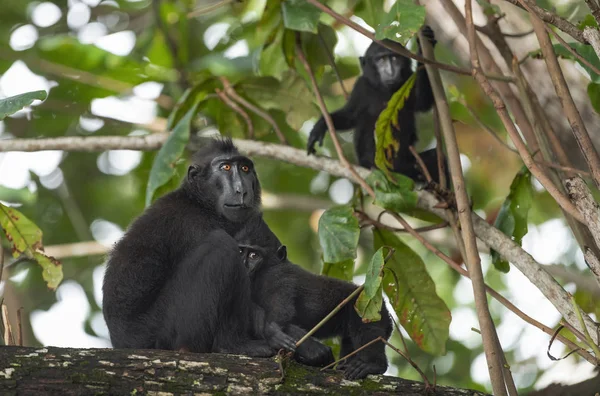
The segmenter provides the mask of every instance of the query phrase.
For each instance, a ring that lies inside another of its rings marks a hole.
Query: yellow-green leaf
[[[427,271],[422,260],[418,255],[391,232],[379,229],[374,231],[374,243],[376,249],[385,246],[395,249],[395,251],[391,258],[386,262],[383,281],[383,287],[402,325],[416,344],[424,351],[434,355],[443,355],[446,351],[446,345],[449,335],[449,327],[451,320],[451,313],[442,299],[437,295],[434,283]]]
[[[42,238],[42,231],[30,220],[17,210],[6,206],[0,203],[0,226],[9,242],[10,243],[13,257],[17,258],[23,255],[36,261],[42,267],[43,277],[49,288],[55,289],[63,278],[62,267],[59,261],[52,257],[45,255],[43,251]]]
[[[376,142],[376,148],[375,163],[378,168],[387,172],[389,169],[393,169],[392,159],[400,147],[400,143],[393,137],[393,127],[399,128],[398,113],[404,106],[415,83],[417,73],[413,73],[412,75],[392,97],[388,103],[387,107],[380,114],[377,120],[375,128]]]

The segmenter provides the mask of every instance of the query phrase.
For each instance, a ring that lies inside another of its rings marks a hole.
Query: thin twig
[[[205,7],[198,8],[188,13],[187,16],[188,19],[191,18],[209,13],[221,7],[234,2],[235,0],[220,0],[222,1],[218,1],[214,4],[211,4]]]
[[[6,304],[2,304],[1,308],[2,312],[2,318],[4,325],[4,342],[6,346],[15,345],[12,330],[9,319],[8,314],[8,310]]]
[[[465,101],[461,100],[460,102],[463,104],[469,113],[480,127],[487,132],[499,143],[504,147],[510,151],[514,153],[518,154],[518,151],[514,148],[510,146],[504,141],[486,124],[481,119]]]
[[[572,299],[573,307],[578,319],[581,326],[583,327],[584,331],[585,338],[588,342],[594,352],[594,354],[597,359],[600,358],[600,351],[598,347],[594,341],[592,339],[589,333],[588,329],[583,320],[580,309],[577,304],[573,295],[571,298]]]
[[[235,90],[227,78],[223,77],[219,77],[219,78],[223,85],[226,93],[230,98],[243,106],[256,114],[267,121],[273,128],[275,132],[278,137],[281,144],[289,145],[288,144],[287,140],[284,135],[281,131],[278,125],[268,112],[265,111],[254,105],[244,98],[239,95]]]
[[[248,138],[253,139],[254,137],[254,128],[251,120],[249,116],[238,104],[228,97],[226,93],[221,90],[217,88],[215,91],[219,98],[228,106],[234,111],[240,115],[245,121],[247,126],[248,132]]]
[[[428,389],[432,386],[428,379],[425,375],[424,373],[414,361],[406,354],[386,340],[382,338],[382,342],[400,355],[409,362],[409,363],[419,374],[423,380],[427,390]]]
[[[553,25],[576,40],[584,44],[588,43],[584,37],[582,32],[574,25],[565,19],[542,8],[533,3],[528,2],[528,4],[539,18],[541,18],[543,21]],[[524,7],[520,4],[520,0],[504,0],[514,5],[524,9]]]
[[[409,149],[411,153],[415,158],[417,163],[421,169],[425,177],[427,182],[430,183],[432,182],[432,178],[430,173],[418,152],[416,151],[412,145],[411,146],[410,144]]]
[[[346,298],[339,304],[322,320],[316,325],[308,332],[296,343],[296,347],[298,347],[316,332],[320,328],[336,314],[350,301],[360,293],[364,288],[363,284],[356,289]]]
[[[349,96],[349,93],[346,88],[345,85],[335,61],[332,51],[328,48],[326,43],[323,37],[321,32],[318,32],[317,36],[318,36],[320,43],[324,50],[328,58],[328,60],[337,78],[343,93],[345,99],[348,100]]]
[[[379,341],[383,341],[385,339],[384,338],[380,336],[376,338],[363,345],[359,348],[346,355],[324,367],[319,371],[323,371],[330,368],[343,361],[363,350],[369,346]]]
[[[324,100],[318,88],[317,82],[313,72],[306,58],[302,49],[300,33],[296,32],[296,53],[310,79],[312,87],[322,114],[324,118],[337,153],[341,163],[354,175],[356,180],[358,180],[360,185],[366,190],[369,195],[375,198],[375,194],[373,190],[359,174],[355,171],[354,167],[346,158],[336,133],[334,125],[331,116],[327,110]]]
[[[21,313],[23,309],[23,307],[22,307],[17,310],[17,345],[19,346],[23,346],[23,336],[22,321],[22,317]]]

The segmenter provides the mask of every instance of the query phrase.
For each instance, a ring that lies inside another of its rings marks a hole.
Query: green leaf
[[[365,288],[364,290],[368,298],[373,298],[380,287],[383,278],[382,271],[384,264],[383,247],[380,247],[371,259],[367,272],[366,271]]]
[[[268,77],[249,78],[238,84],[235,87],[239,94],[257,104],[264,109],[278,109],[283,111],[286,115],[286,122],[294,129],[298,130],[304,123],[308,119],[317,116],[319,113],[312,100],[313,96],[308,87],[301,77],[296,73],[292,71],[283,72],[283,77],[281,82],[274,78]]]
[[[0,225],[11,246],[12,254],[15,259],[23,255],[34,260],[42,267],[43,278],[46,282],[49,288],[54,289],[59,285],[63,277],[62,266],[60,262],[54,258],[44,254],[42,242],[42,231],[30,220],[14,208],[8,207],[0,203]]]
[[[528,169],[524,166],[518,173],[511,184],[510,188],[510,192],[503,204],[495,221],[494,226],[510,237],[514,241],[521,246],[522,239],[528,230],[527,216],[531,206],[533,191],[531,183],[531,175]],[[499,271],[507,273],[510,269],[509,263],[501,257],[499,253],[494,250],[491,250],[492,262]]]
[[[397,0],[391,8],[387,15],[383,19],[383,21],[375,26],[375,38],[379,40],[390,39],[399,42],[404,46],[410,39],[421,27],[425,20],[425,7],[419,5],[415,5],[413,0]]]
[[[321,246],[323,250],[323,258],[325,263],[335,263],[355,259],[360,231],[358,221],[353,215],[353,210],[351,206],[346,205],[331,208],[324,212],[319,220],[318,231]]]
[[[284,24],[287,29],[316,33],[318,28],[318,24],[321,12],[320,10],[304,0],[287,0],[282,3],[282,11]]]
[[[25,107],[31,105],[34,100],[42,100],[46,99],[47,95],[46,91],[42,90],[39,90],[18,95],[2,99],[0,99],[0,121],[6,117],[19,111]]]
[[[416,344],[425,352],[435,355],[443,355],[446,351],[446,343],[448,339],[451,314],[443,300],[437,295],[434,282],[429,275],[421,258],[391,232],[378,229],[374,231],[374,244],[376,249],[385,246],[395,249],[393,256],[385,264],[383,287],[402,325]]]
[[[577,25],[579,29],[583,31],[586,27],[598,28],[598,24],[592,14],[587,14],[578,25]]]
[[[352,281],[354,273],[354,259],[350,260],[347,260],[335,263],[331,263],[325,262],[322,269],[321,274],[327,276],[348,281]]]
[[[404,106],[415,83],[417,73],[413,73],[411,76],[403,85],[392,97],[389,101],[387,107],[380,113],[375,126],[376,131],[375,134],[376,146],[375,163],[378,168],[384,170],[393,169],[392,159],[400,148],[400,144],[394,136],[393,129],[399,129],[400,127],[398,120],[398,113]]]
[[[177,124],[156,156],[152,165],[146,193],[146,208],[151,204],[156,191],[162,186],[169,182],[175,175],[175,169],[189,139],[191,124],[200,103],[206,96],[206,92],[203,97],[199,97],[197,101]]]
[[[360,293],[355,303],[354,307],[356,311],[362,319],[362,322],[368,323],[381,320],[381,309],[383,301],[383,289],[381,285],[377,288],[373,297],[368,297],[364,289],[361,293]]]
[[[372,27],[375,27],[385,14],[384,9],[384,0],[363,0],[355,7],[354,12],[355,15],[363,19],[366,23]]]
[[[590,98],[591,103],[595,111],[600,114],[600,84],[596,83],[590,83],[587,88],[588,95]]]
[[[414,190],[414,181],[406,176],[396,173],[389,173],[393,180],[389,180],[381,170],[376,169],[367,177],[366,181],[375,191],[376,198],[374,203],[382,208],[391,210],[395,212],[403,212],[407,210],[415,208],[418,199],[418,195]]]

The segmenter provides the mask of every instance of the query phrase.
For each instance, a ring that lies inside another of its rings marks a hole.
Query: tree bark
[[[324,371],[294,363],[284,364],[284,375],[281,374],[281,365],[274,359],[259,359],[236,355],[182,353],[170,351],[150,350],[46,348],[39,348],[6,346],[0,348],[0,395],[126,395],[149,394],[157,395],[202,394],[270,394],[275,395],[328,393],[350,395],[426,395],[423,383],[386,376],[373,376],[361,381],[345,381],[341,372],[333,370]],[[437,386],[433,395],[485,395],[480,392]]]

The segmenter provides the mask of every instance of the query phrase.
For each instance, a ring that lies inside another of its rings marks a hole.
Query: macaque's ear
[[[287,249],[285,245],[283,245],[279,247],[277,251],[277,257],[280,261],[284,261],[287,260]]]
[[[188,169],[187,177],[189,181],[195,179],[200,172],[200,167],[197,165],[190,165]]]

